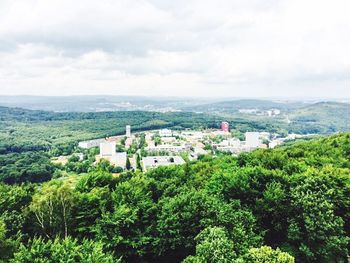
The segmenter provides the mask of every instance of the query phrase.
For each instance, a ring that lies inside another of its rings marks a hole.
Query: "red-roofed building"
[[[228,132],[229,132],[230,127],[229,129],[229,123],[227,122],[222,122],[221,125],[221,131]]]

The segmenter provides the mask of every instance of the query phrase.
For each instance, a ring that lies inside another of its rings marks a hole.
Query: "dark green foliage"
[[[151,182],[143,176],[135,176],[125,182],[121,182],[112,194],[113,206],[112,210],[107,212],[103,213],[102,217],[97,226],[97,235],[102,241],[106,243],[108,248],[115,252],[116,254],[124,257],[130,260],[140,260],[144,256],[151,256],[152,250],[152,246],[154,231],[154,227],[157,208],[155,203],[153,202],[151,188]]]
[[[3,184],[0,184],[0,218],[5,222],[7,230],[7,235],[13,236],[17,234],[18,231],[21,231],[25,224],[26,216],[26,211],[29,205],[32,200],[32,196],[34,191],[33,185],[17,186],[11,186]]]
[[[111,210],[112,203],[111,194],[110,190],[106,187],[99,187],[95,186],[90,192],[85,190],[82,192],[77,191],[75,194],[75,200],[73,209],[72,213],[72,217],[74,220],[72,223],[72,231],[75,236],[82,237],[94,238],[96,234],[96,226],[97,222],[101,219],[103,213],[107,211]]]
[[[295,215],[289,222],[288,237],[293,248],[296,249],[295,254],[304,262],[340,262],[347,257],[347,247],[349,240],[344,231],[344,220],[340,217],[335,215],[334,208],[332,201],[333,189],[330,189],[326,186],[322,177],[310,175],[304,178],[301,184],[294,187],[291,190],[292,204]]]
[[[141,158],[139,154],[136,154],[136,159],[137,169],[141,170],[142,172],[141,159]]]
[[[17,153],[5,155],[0,155],[0,182],[4,182],[10,184],[26,182],[42,182],[50,180],[52,176],[54,169],[54,165],[50,161],[46,153],[42,152],[32,152],[28,153],[19,154]]]
[[[112,176],[109,172],[101,170],[97,170],[97,171],[92,172],[87,175],[82,176],[75,186],[76,190],[80,192],[89,192],[93,190],[94,188],[99,187],[107,187],[110,189],[114,189],[117,181],[117,179]]]
[[[17,240],[14,240],[6,237],[7,233],[7,231],[5,223],[1,220],[0,221],[0,262],[7,262],[13,255],[13,254],[16,250],[19,243]]]
[[[191,253],[195,245],[194,238],[205,228],[211,226],[218,226],[225,227],[230,238],[234,239],[236,244],[235,249],[235,253],[243,253],[248,249],[260,244],[260,237],[256,233],[254,216],[248,211],[242,210],[238,202],[230,203],[223,202],[219,198],[212,196],[205,192],[199,192],[192,190],[185,190],[183,193],[174,197],[161,200],[162,211],[160,212],[157,229],[160,235],[159,246],[160,254],[167,254],[171,253],[171,258],[179,258],[183,257],[187,254]]]
[[[125,168],[126,166],[126,170],[130,170],[131,169],[131,165],[129,157],[127,155],[126,163]]]

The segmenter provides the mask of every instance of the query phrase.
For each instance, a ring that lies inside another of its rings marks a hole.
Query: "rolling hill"
[[[323,127],[324,132],[328,133],[337,132],[348,131],[350,128],[350,104],[345,103],[333,102],[321,102],[313,104],[294,110],[289,116],[290,120],[296,125],[312,126],[316,126]]]

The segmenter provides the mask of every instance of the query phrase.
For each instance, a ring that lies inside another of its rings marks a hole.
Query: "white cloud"
[[[350,82],[350,19],[347,12],[350,8],[350,2],[346,0],[257,0],[248,1],[228,0],[183,0],[175,1],[153,0],[103,0],[99,1],[85,0],[2,0],[0,4],[0,94],[30,94],[53,95],[86,94],[105,94],[179,96],[328,96],[350,96],[348,89]]]

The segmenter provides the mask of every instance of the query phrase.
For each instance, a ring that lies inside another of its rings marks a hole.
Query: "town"
[[[261,148],[266,149],[275,147],[282,144],[286,141],[294,140],[303,137],[302,135],[291,134],[286,137],[281,137],[280,135],[267,132],[246,132],[243,137],[239,138],[235,137],[230,131],[230,126],[228,122],[222,122],[219,129],[213,129],[191,130],[190,129],[180,130],[163,129],[133,133],[131,125],[126,126],[124,135],[115,136],[79,142],[77,146],[81,149],[99,148],[99,154],[95,155],[96,164],[102,160],[106,160],[112,165],[119,168],[120,171],[129,170],[140,170],[145,172],[149,170],[160,166],[177,165],[183,164],[187,161],[194,161],[206,155],[230,154],[236,156],[244,152],[249,152]],[[79,158],[83,161],[83,154],[79,154]],[[62,156],[61,159],[67,159],[67,157]]]

